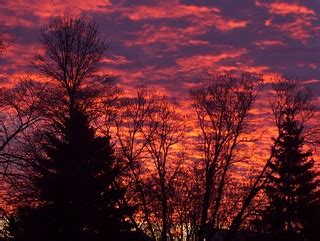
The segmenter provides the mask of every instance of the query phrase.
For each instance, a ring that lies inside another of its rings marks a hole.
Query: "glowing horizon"
[[[50,17],[66,14],[78,16],[82,15],[92,19],[100,25],[102,34],[112,43],[102,62],[102,72],[116,77],[117,84],[129,92],[131,87],[142,83],[153,86],[160,92],[175,97],[183,95],[207,72],[246,71],[257,74],[262,74],[266,82],[270,82],[278,75],[291,76],[300,80],[302,84],[312,89],[316,106],[320,106],[320,70],[318,52],[320,53],[320,41],[317,40],[320,32],[320,23],[319,19],[320,3],[300,1],[247,1],[236,2],[232,1],[186,0],[157,1],[143,0],[133,1],[121,0],[102,0],[52,1],[48,0],[32,1],[14,1],[4,0],[0,7],[1,29],[12,40],[0,61],[0,86],[6,86],[15,83],[16,79],[27,72],[30,76],[38,77],[34,69],[30,68],[31,59],[39,50],[40,30],[46,26]],[[265,112],[265,95],[262,95],[259,102],[264,108],[254,107]],[[265,122],[263,128],[269,129]]]

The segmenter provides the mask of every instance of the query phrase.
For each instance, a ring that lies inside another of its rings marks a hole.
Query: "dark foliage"
[[[62,241],[134,240],[131,231],[131,224],[125,220],[132,210],[131,207],[124,208],[121,202],[124,198],[124,191],[117,182],[120,173],[123,168],[120,161],[115,157],[113,147],[110,142],[110,136],[97,136],[92,125],[92,115],[99,113],[98,104],[104,89],[102,84],[95,81],[100,61],[106,48],[106,42],[101,38],[98,26],[84,18],[57,17],[52,19],[48,26],[42,33],[42,46],[45,53],[36,57],[33,64],[43,74],[51,80],[42,99],[46,106],[43,124],[30,142],[25,147],[28,158],[25,164],[24,175],[28,181],[27,187],[20,197],[20,207],[9,219],[8,229],[14,240],[21,241],[49,240]],[[31,203],[25,202],[32,199]]]
[[[126,240],[126,236],[130,233],[130,226],[125,220],[125,215],[131,211],[121,208],[120,198],[124,195],[124,191],[115,187],[114,183],[120,169],[114,156],[109,137],[96,137],[94,131],[89,125],[87,116],[79,110],[74,110],[65,120],[64,125],[56,126],[60,131],[60,137],[47,132],[47,142],[43,147],[45,154],[33,162],[34,174],[34,185],[39,192],[39,199],[34,207],[21,208],[12,220],[11,231],[16,240],[121,240]]]
[[[266,193],[269,199],[269,204],[267,207],[260,224],[263,231],[281,234],[299,233],[308,236],[307,230],[312,223],[312,213],[319,203],[319,191],[317,191],[318,182],[317,181],[317,174],[314,170],[314,162],[311,157],[312,155],[311,151],[304,151],[304,147],[305,141],[303,135],[303,125],[299,125],[294,118],[294,109],[287,108],[283,110],[284,120],[281,125],[282,133],[277,146],[274,160],[270,165],[273,172],[270,181],[266,187]]]

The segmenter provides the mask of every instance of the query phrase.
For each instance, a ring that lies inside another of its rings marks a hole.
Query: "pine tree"
[[[98,136],[92,126],[92,119],[101,112],[98,105],[102,100],[107,86],[103,85],[104,81],[100,82],[96,74],[105,49],[107,44],[101,36],[97,25],[83,18],[76,19],[68,17],[56,17],[51,20],[48,26],[42,33],[42,45],[45,52],[35,58],[34,65],[43,74],[53,81],[47,84],[46,93],[42,96],[46,111],[43,117],[46,125],[41,126],[31,143],[30,148],[26,148],[29,158],[24,175],[30,180],[28,188],[21,198],[26,200],[30,193],[34,196],[33,202],[23,206],[11,217],[10,224],[8,228],[16,241],[34,241],[39,240],[60,241],[134,240],[130,231],[131,225],[125,220],[132,210],[131,207],[124,208],[121,202],[124,198],[124,191],[117,182],[118,178],[123,167],[119,160],[115,157],[113,147],[110,142],[110,136]]]
[[[287,108],[283,112],[284,120],[281,125],[282,132],[276,149],[274,161],[270,166],[272,173],[270,180],[265,190],[269,199],[269,203],[264,214],[262,222],[265,230],[274,233],[301,233],[307,228],[310,222],[310,210],[315,208],[319,199],[319,193],[317,189],[318,184],[317,179],[317,174],[314,170],[314,163],[311,150],[305,151],[304,145],[305,141],[303,135],[304,126],[298,123],[295,119],[295,110]]]
[[[125,214],[129,214],[130,210],[119,207],[120,198],[125,194],[123,190],[115,187],[115,181],[120,173],[120,167],[117,163],[109,137],[97,137],[89,124],[87,115],[80,110],[74,109],[61,125],[55,126],[56,130],[60,130],[60,136],[51,133],[46,134],[47,141],[43,147],[44,155],[34,162],[34,170],[38,173],[34,177],[34,186],[39,192],[39,203],[36,207],[20,210],[21,225],[25,230],[20,230],[22,240],[39,240],[45,238],[49,240],[125,240],[130,234],[130,226],[125,220]],[[34,233],[39,226],[44,233],[44,237],[39,236],[41,232]],[[28,228],[28,222],[33,224]],[[31,237],[25,239],[26,235]]]

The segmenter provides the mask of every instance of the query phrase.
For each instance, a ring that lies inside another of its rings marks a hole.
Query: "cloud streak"
[[[169,1],[139,0],[135,1],[121,0],[92,0],[60,1],[43,0],[13,1],[3,0],[0,9],[2,22],[0,27],[10,33],[16,40],[8,51],[6,57],[1,60],[1,66],[2,76],[9,76],[21,71],[30,71],[29,66],[30,58],[38,51],[37,47],[40,29],[44,27],[50,17],[61,14],[84,15],[95,20],[101,27],[102,31],[113,45],[103,61],[104,72],[109,71],[118,77],[119,83],[130,83],[151,82],[171,93],[184,88],[205,71],[248,71],[273,76],[277,74],[289,74],[299,77],[303,81],[318,79],[320,44],[318,40],[320,23],[318,15],[320,8],[320,3],[313,3],[302,1],[254,1],[250,0],[238,1],[181,0]],[[318,83],[313,83],[315,90],[319,91]]]

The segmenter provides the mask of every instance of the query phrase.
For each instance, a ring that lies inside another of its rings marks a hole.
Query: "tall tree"
[[[239,160],[237,156],[240,147],[246,140],[245,136],[249,129],[249,121],[250,111],[257,95],[257,87],[260,82],[258,77],[247,74],[243,74],[239,76],[225,75],[220,75],[209,76],[196,88],[191,91],[191,97],[197,116],[198,124],[200,132],[200,149],[202,157],[200,164],[198,168],[201,173],[202,184],[203,190],[201,190],[201,212],[198,227],[199,240],[203,240],[208,235],[209,231],[220,228],[224,220],[219,217],[222,211],[223,200],[225,199],[232,169]]]
[[[46,105],[46,112],[44,124],[30,144],[26,146],[26,151],[29,158],[26,164],[25,174],[28,178],[29,190],[33,196],[32,203],[19,209],[17,213],[13,216],[10,228],[17,240],[73,240],[124,240],[131,226],[125,221],[129,209],[122,208],[121,202],[124,191],[115,184],[122,169],[120,161],[115,158],[109,136],[97,136],[93,127],[93,121],[100,112],[100,105],[107,92],[103,81],[98,81],[99,63],[107,46],[106,42],[101,36],[97,25],[83,18],[57,17],[51,20],[48,27],[43,31],[41,41],[44,53],[36,57],[33,63],[36,68],[49,79],[46,89],[46,95],[42,95],[42,100]]]
[[[61,132],[59,137],[49,132],[46,137],[46,141],[43,145],[43,155],[38,155],[33,162],[33,185],[38,194],[37,206],[21,210],[16,217],[17,225],[13,231],[17,240],[30,240],[34,239],[59,240],[102,240],[109,238],[120,240],[124,240],[125,232],[129,232],[130,225],[123,221],[128,210],[118,208],[120,197],[124,194],[122,190],[114,186],[115,179],[120,173],[120,168],[114,155],[109,137],[96,137],[93,129],[89,126],[88,117],[82,111],[74,110],[65,120],[63,125],[56,126]],[[42,234],[35,231],[41,226]]]
[[[107,41],[103,38],[98,25],[91,21],[85,18],[73,18],[64,16],[52,18],[47,28],[42,31],[41,44],[44,53],[36,55],[32,63],[37,70],[48,79],[47,95],[43,101],[47,102],[47,112],[48,118],[60,123],[63,116],[71,112],[71,110],[79,106],[88,113],[91,120],[100,113],[99,109],[100,105],[113,88],[109,84],[110,77],[100,73],[101,67],[100,63],[109,45]]]
[[[150,138],[147,144],[147,157],[150,161],[146,162],[148,173],[145,186],[147,191],[154,199],[153,211],[156,217],[160,217],[159,220],[161,224],[159,231],[162,241],[166,241],[170,238],[172,238],[172,229],[175,224],[172,217],[174,214],[174,206],[173,198],[176,192],[176,185],[178,185],[178,177],[181,171],[183,159],[182,152],[183,129],[182,118],[177,112],[175,105],[169,101],[166,97],[161,97],[156,106],[156,111],[150,116],[151,118],[148,126],[144,133]]]
[[[319,183],[317,179],[318,174],[315,170],[311,151],[306,151],[306,138],[305,124],[312,116],[310,98],[306,90],[302,89],[294,82],[285,79],[274,85],[276,104],[274,110],[277,126],[280,131],[280,137],[275,149],[275,154],[270,166],[272,173],[268,183],[265,188],[266,193],[269,199],[269,203],[263,215],[262,223],[266,231],[277,232],[300,233],[312,223],[311,210],[315,210],[317,205],[319,205],[320,192],[318,191]]]
[[[116,134],[118,138],[119,148],[123,156],[127,163],[128,168],[129,192],[127,196],[127,201],[138,205],[137,211],[134,218],[138,226],[154,239],[167,240],[169,236],[172,238],[176,229],[176,222],[174,218],[176,203],[173,193],[177,190],[179,176],[181,172],[183,158],[179,152],[182,150],[183,130],[182,118],[178,113],[176,107],[178,106],[169,98],[156,93],[152,90],[144,87],[139,87],[134,96],[126,98],[122,98],[120,102],[120,108],[117,114],[116,123]]]
[[[153,213],[151,207],[152,200],[146,191],[144,178],[148,172],[145,164],[146,148],[153,132],[146,133],[146,129],[149,125],[151,116],[156,111],[157,107],[156,103],[159,101],[159,97],[154,94],[152,91],[142,86],[136,89],[134,95],[130,97],[123,97],[119,99],[114,120],[115,134],[117,137],[119,149],[123,159],[127,162],[128,171],[125,178],[129,179],[126,198],[127,202],[138,207],[132,219],[136,227],[142,230],[154,239],[156,239],[156,235],[154,222],[152,218]]]

